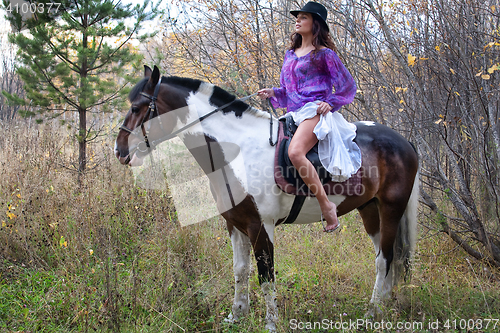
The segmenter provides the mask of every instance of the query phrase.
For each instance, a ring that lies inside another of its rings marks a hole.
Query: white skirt
[[[357,144],[353,141],[356,136],[356,127],[354,124],[347,122],[339,112],[329,112],[325,115],[321,115],[318,123],[313,130],[319,141],[318,148],[319,157],[322,164],[330,174],[334,182],[342,182],[348,179],[358,171],[361,166],[361,152]],[[294,121],[297,126],[303,121],[314,117],[317,113],[318,106],[317,102],[309,102],[292,114]]]

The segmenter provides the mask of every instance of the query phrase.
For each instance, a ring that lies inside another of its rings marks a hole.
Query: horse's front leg
[[[235,282],[235,294],[232,308],[232,312],[229,316],[226,321],[233,323],[248,314],[249,308],[249,294],[248,287],[250,270],[252,245],[249,237],[237,229],[233,227],[228,222],[228,227],[232,243],[233,251],[233,267]]]
[[[258,225],[253,225],[249,231],[250,240],[254,250],[254,254],[257,261],[258,275],[260,285],[263,292],[266,305],[266,328],[271,332],[275,332],[278,315],[276,300],[276,295],[274,279],[274,247],[273,243],[274,233],[274,224],[270,223],[265,226],[263,222]]]

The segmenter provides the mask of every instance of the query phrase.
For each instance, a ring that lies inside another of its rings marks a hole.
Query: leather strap
[[[306,198],[306,196],[298,195],[299,196],[295,196],[293,204],[289,214],[285,221],[284,220],[283,224],[291,224],[295,221],[299,214],[302,208]]]

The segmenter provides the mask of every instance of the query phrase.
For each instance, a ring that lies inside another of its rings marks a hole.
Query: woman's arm
[[[261,99],[265,99],[273,97],[275,97],[274,89],[272,88],[265,88],[258,91],[258,95]]]
[[[334,51],[330,52],[326,52],[325,59],[326,65],[332,78],[335,91],[326,101],[332,108],[332,112],[339,110],[344,105],[346,105],[352,102],[356,93],[357,88],[354,80],[352,76],[344,65]]]

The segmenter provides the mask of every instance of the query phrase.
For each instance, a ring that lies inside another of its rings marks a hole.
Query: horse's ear
[[[144,76],[147,77],[151,77],[152,71],[150,67],[146,65],[144,65]]]
[[[158,82],[160,78],[160,72],[157,66],[155,65],[149,80],[149,83],[153,86],[155,86]]]

